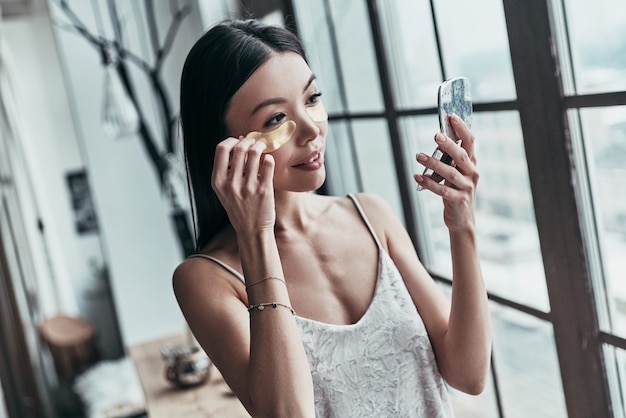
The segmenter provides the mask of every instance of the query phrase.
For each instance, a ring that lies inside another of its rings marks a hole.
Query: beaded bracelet
[[[254,282],[247,284],[246,285],[246,289],[247,289],[252,286],[271,279],[277,280],[283,283],[284,284],[286,284],[284,279],[278,277],[272,276],[268,276],[270,277],[266,277]]]
[[[279,306],[289,309],[294,316],[296,315],[295,311],[294,310],[291,306],[277,302],[272,302],[268,303],[262,303],[254,305],[249,305],[248,311],[251,312],[254,310],[262,311],[264,310],[266,306],[270,306],[275,309]]]

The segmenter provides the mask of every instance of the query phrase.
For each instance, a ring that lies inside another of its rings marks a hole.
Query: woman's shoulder
[[[365,213],[369,220],[374,224],[387,219],[391,216],[396,217],[395,213],[387,201],[382,197],[378,195],[370,193],[365,193],[361,192],[352,194]]]
[[[357,193],[353,193],[343,196],[323,196],[319,195],[314,198],[320,203],[321,210],[317,211],[325,220],[330,221],[333,219],[338,220],[355,217],[362,218],[358,213],[357,206],[361,208],[366,217],[370,222],[374,226],[384,225],[391,217],[397,218],[396,214],[384,198],[375,194],[361,192]],[[356,200],[356,205],[353,200]]]
[[[198,257],[194,257],[186,259],[177,266],[173,273],[171,283],[174,294],[183,311],[191,310],[222,309],[218,306],[224,305],[227,300],[237,300],[245,304],[245,289],[242,282],[231,273],[210,259]]]
[[[378,195],[370,193],[356,193],[352,195],[357,201],[364,215],[380,239],[384,248],[387,249],[387,238],[393,236],[399,231],[405,228],[397,213],[387,201],[382,197]]]
[[[353,197],[356,198],[363,208],[380,209],[388,206],[386,200],[382,197],[376,194],[363,192],[355,193],[349,194]]]
[[[235,234],[225,230],[219,233],[203,248],[198,253],[188,257],[181,262],[175,269],[173,274],[174,286],[186,284],[199,280],[204,281],[211,281],[215,278],[223,277],[230,281],[230,276],[233,274],[229,272],[218,262],[221,262],[236,269],[240,266]]]

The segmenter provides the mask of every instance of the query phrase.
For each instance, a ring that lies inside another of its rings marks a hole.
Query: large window
[[[322,1],[292,0],[294,15],[330,112],[331,128],[328,143],[328,193],[335,194],[363,191],[384,195],[404,221],[427,268],[447,292],[451,283],[448,236],[442,221],[440,200],[426,192],[417,192],[411,175],[420,169],[414,159],[416,152],[430,152],[434,145],[432,138],[438,127],[435,115],[437,85],[446,78],[462,74],[471,80],[475,114],[473,131],[477,139],[477,156],[481,173],[476,206],[481,261],[490,298],[494,332],[492,377],[485,393],[475,398],[452,392],[458,416],[503,417],[558,417],[623,416],[626,391],[626,204],[626,54],[626,7],[621,0],[551,0],[522,2],[514,0],[445,1],[441,0],[362,0]]]

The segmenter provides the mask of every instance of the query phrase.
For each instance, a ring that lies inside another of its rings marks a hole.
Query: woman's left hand
[[[475,192],[479,178],[479,174],[476,167],[476,159],[474,151],[475,138],[469,129],[459,117],[454,115],[449,117],[451,124],[461,141],[461,145],[456,144],[452,139],[439,133],[435,137],[438,148],[449,154],[453,160],[451,165],[447,165],[430,156],[423,153],[417,154],[416,158],[419,163],[433,170],[446,180],[443,184],[438,183],[426,176],[415,173],[414,178],[421,187],[429,190],[442,197],[444,205],[444,220],[450,232],[459,232],[469,228],[473,229],[475,224],[474,211]]]

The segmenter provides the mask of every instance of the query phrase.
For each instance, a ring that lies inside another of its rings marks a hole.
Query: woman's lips
[[[322,153],[320,151],[316,151],[311,154],[304,159],[299,163],[293,166],[295,168],[307,170],[317,170],[322,166],[324,162]]]

